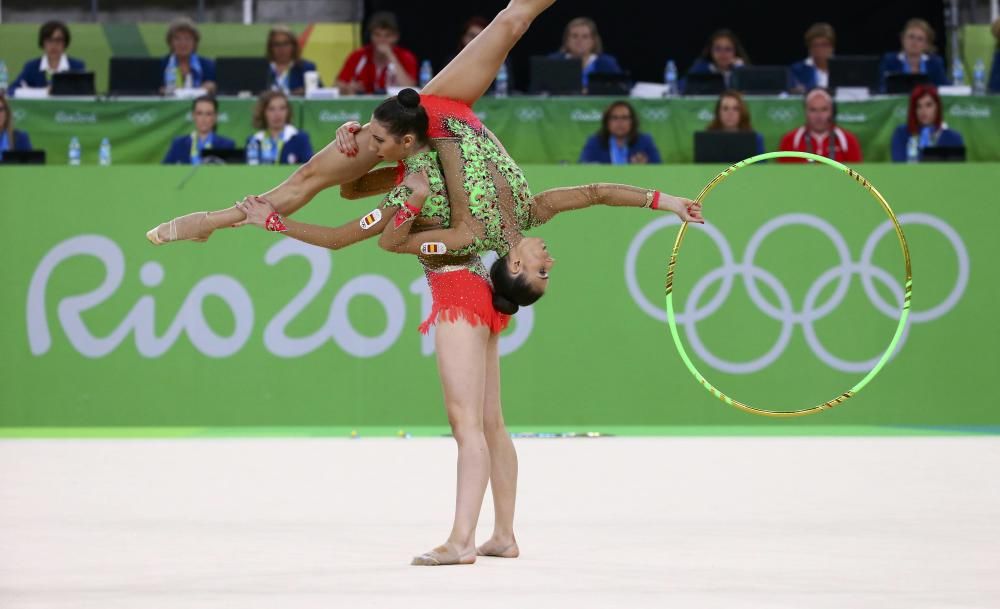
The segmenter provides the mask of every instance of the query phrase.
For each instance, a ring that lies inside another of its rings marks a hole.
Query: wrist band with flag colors
[[[761,154],[739,162],[717,175],[699,194],[695,201],[701,203],[716,186],[740,168],[765,160],[785,157],[802,158],[821,163],[842,171],[868,191],[881,206],[892,222],[902,250],[904,265],[904,290],[902,308],[898,324],[888,347],[872,369],[850,389],[819,405],[793,410],[780,410],[755,407],[739,401],[723,393],[712,385],[694,366],[681,341],[673,301],[674,281],[679,253],[688,227],[688,222],[682,223],[674,244],[668,267],[665,288],[668,324],[676,347],[687,368],[703,387],[724,403],[753,414],[774,417],[791,417],[807,415],[827,410],[842,403],[855,395],[872,380],[885,365],[896,349],[906,326],[911,306],[912,284],[911,262],[908,246],[900,224],[887,201],[870,182],[854,170],[832,159],[809,153],[784,151]]]
[[[284,232],[288,230],[281,217],[277,212],[273,212],[266,218],[264,226],[266,230],[276,232]]]

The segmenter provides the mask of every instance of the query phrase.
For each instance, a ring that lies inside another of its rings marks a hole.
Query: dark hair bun
[[[510,315],[514,315],[518,311],[520,307],[503,296],[495,292],[494,292],[492,300],[493,306],[498,312]]]
[[[420,95],[413,88],[405,88],[398,93],[397,98],[398,102],[405,108],[414,109],[420,105]]]

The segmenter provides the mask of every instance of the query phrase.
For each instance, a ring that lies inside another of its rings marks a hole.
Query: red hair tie
[[[661,195],[660,191],[655,191],[653,197],[652,202],[650,207],[653,209],[659,209],[659,203],[660,195]]]

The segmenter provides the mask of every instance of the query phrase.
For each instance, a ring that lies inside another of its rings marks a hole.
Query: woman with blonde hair
[[[595,21],[587,17],[577,17],[569,22],[564,31],[562,45],[559,51],[553,53],[548,57],[553,58],[575,59],[580,61],[582,65],[582,84],[584,90],[588,87],[590,73],[604,73],[619,74],[623,72],[616,58],[603,52],[603,44]]]
[[[168,94],[178,88],[201,88],[210,94],[215,93],[216,83],[216,66],[213,60],[200,56],[197,52],[200,41],[200,33],[194,22],[187,18],[178,18],[171,23],[166,34],[166,40],[170,53],[162,59],[161,68],[164,74],[163,91]]]
[[[934,29],[925,19],[913,18],[906,22],[900,36],[902,50],[898,52],[888,52],[883,56],[880,67],[881,81],[881,91],[886,92],[886,77],[891,74],[926,74],[933,85],[941,86],[950,84],[942,58],[936,54]]]

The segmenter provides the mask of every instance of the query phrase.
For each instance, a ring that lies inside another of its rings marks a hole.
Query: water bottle
[[[255,166],[260,164],[260,152],[258,143],[255,137],[251,139],[246,148],[246,158],[247,164]]]
[[[176,70],[168,64],[164,72],[164,89],[166,95],[173,95],[176,88]]]
[[[673,60],[668,60],[665,68],[664,79],[666,87],[664,93],[666,97],[675,97],[678,93],[678,76],[676,64]]]
[[[495,97],[507,97],[509,92],[509,77],[506,63],[500,65],[495,81],[494,90]]]
[[[104,166],[110,166],[112,162],[111,151],[111,145],[107,137],[102,139],[99,150],[99,165]]]
[[[422,89],[432,79],[433,75],[432,69],[430,61],[425,59],[421,64],[419,72],[419,85]]]
[[[9,75],[7,67],[4,61],[0,60],[0,91],[6,92],[8,86],[9,80]]]
[[[954,58],[952,73],[953,81],[953,85],[957,86],[961,86],[965,84],[964,66],[960,58]]]
[[[389,63],[386,69],[386,75],[385,79],[386,91],[393,89],[397,87],[397,79],[395,67],[394,63]]]
[[[259,159],[262,164],[274,164],[274,147],[270,137],[265,136],[260,143],[260,148]]]
[[[986,92],[986,74],[984,61],[981,57],[977,61],[974,67],[973,84],[973,93],[977,95],[984,95]]]
[[[916,137],[911,136],[908,141],[906,152],[906,163],[919,163],[919,147]]]
[[[68,152],[68,163],[72,166],[79,166],[81,163],[81,147],[78,138],[74,136],[70,140]]]

